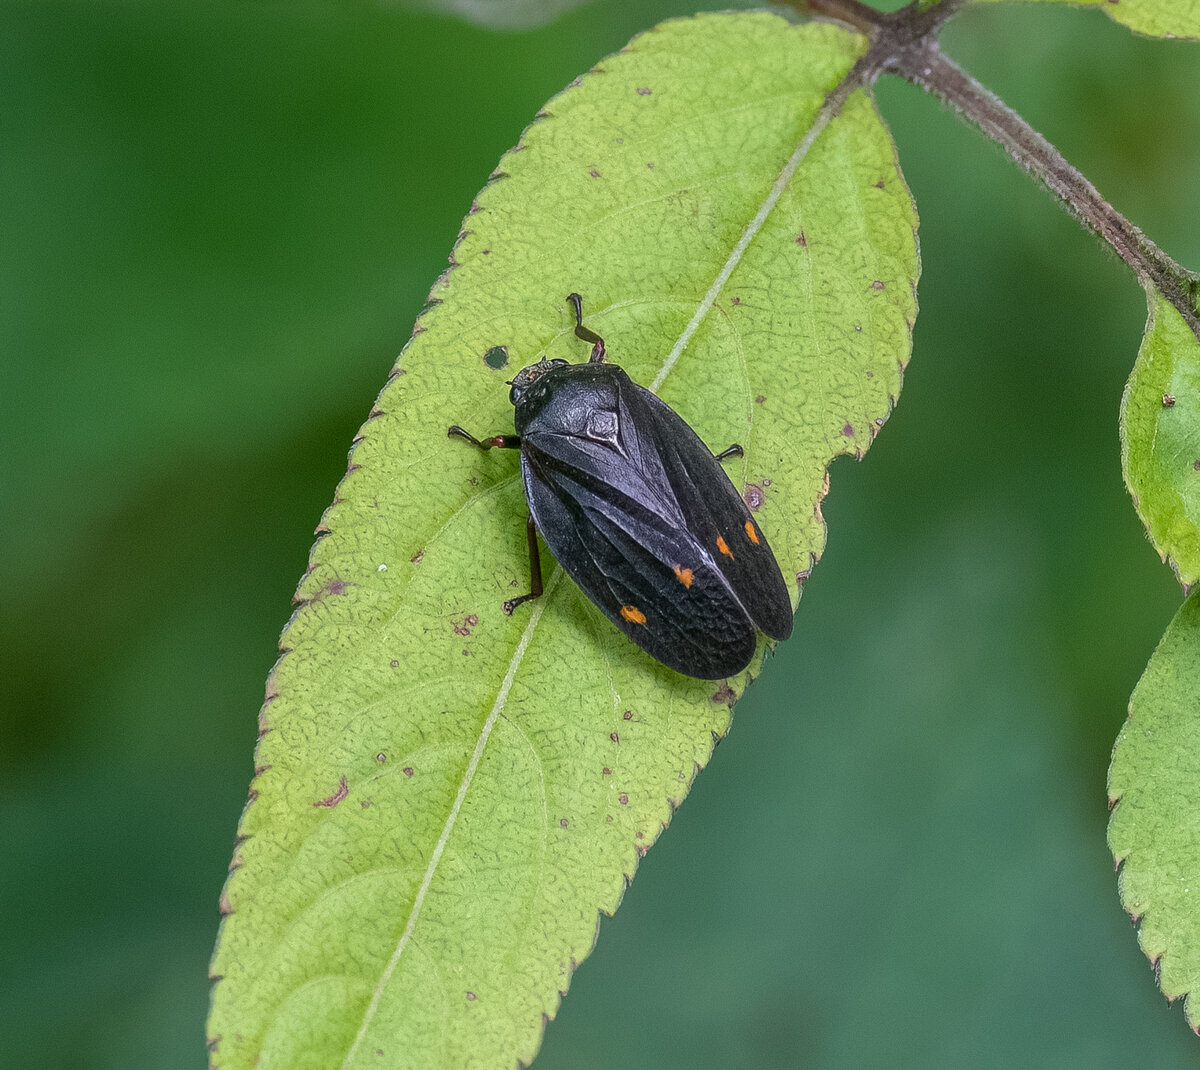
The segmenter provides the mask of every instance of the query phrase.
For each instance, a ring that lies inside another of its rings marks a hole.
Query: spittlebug
[[[520,449],[521,470],[530,512],[527,528],[531,575],[531,592],[504,603],[506,613],[543,592],[537,531],[570,577],[623,633],[660,662],[681,673],[709,680],[733,675],[748,666],[756,646],[758,628],[774,639],[786,639],[792,631],[792,610],[788,590],[769,543],[719,461],[742,450],[738,445],[714,456],[683,418],[606,358],[603,338],[583,326],[581,296],[572,293],[577,337],[593,345],[588,363],[544,359],[521,370],[510,383],[516,433],[479,440],[457,425],[448,431],[482,448]]]

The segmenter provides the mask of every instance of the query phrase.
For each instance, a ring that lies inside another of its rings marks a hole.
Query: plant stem
[[[1035,176],[1085,224],[1107,242],[1135,272],[1142,285],[1151,284],[1178,311],[1200,340],[1200,317],[1197,313],[1200,275],[1184,269],[1103,198],[1094,185],[1067,161],[1060,152],[1003,101],[942,53],[935,37],[942,24],[959,10],[967,0],[945,0],[931,5],[927,0],[914,0],[896,13],[883,13],[857,0],[781,0],[809,14],[838,20],[870,36],[871,47],[829,96],[836,112],[855,88],[872,85],[880,73],[894,73],[943,101],[1004,149],[1011,159]]]
[[[839,21],[851,26],[865,34],[871,34],[880,26],[884,14],[857,0],[799,0],[791,5],[806,13]]]
[[[1103,238],[1136,273],[1140,282],[1151,284],[1174,306],[1200,340],[1200,318],[1196,310],[1197,287],[1200,277],[1182,267],[1104,199],[1095,186],[1066,160],[1058,150],[1003,101],[944,55],[935,41],[927,39],[915,46],[898,52],[885,67],[947,103],[999,145],[1018,164],[1030,172],[1066,205],[1081,221]]]

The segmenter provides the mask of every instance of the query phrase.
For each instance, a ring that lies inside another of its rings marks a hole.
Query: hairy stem
[[[895,13],[883,13],[857,0],[782,0],[809,14],[838,20],[869,36],[871,47],[829,97],[838,109],[852,90],[874,83],[880,73],[894,73],[942,100],[1003,148],[1009,157],[1036,177],[1084,223],[1106,241],[1135,272],[1141,283],[1153,285],[1179,312],[1200,340],[1200,316],[1197,311],[1200,277],[1179,265],[1102,197],[1094,185],[1068,162],[1056,148],[994,94],[943,54],[935,37],[942,24],[962,7],[967,0],[915,0]]]
[[[943,100],[1001,146],[1014,161],[1034,175],[1084,223],[1106,241],[1145,283],[1151,283],[1179,312],[1200,339],[1200,318],[1196,311],[1198,276],[1182,267],[1104,199],[1096,187],[1047,140],[1001,100],[943,54],[933,40],[896,54],[886,68]]]

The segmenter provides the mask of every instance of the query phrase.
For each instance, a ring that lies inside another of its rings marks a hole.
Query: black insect
[[[537,530],[567,573],[626,636],[668,667],[695,678],[717,679],[742,671],[753,657],[759,628],[774,639],[787,639],[793,627],[789,592],[768,542],[719,462],[743,451],[736,444],[715,457],[679,414],[605,358],[605,341],[582,324],[581,297],[570,294],[576,315],[575,336],[594,345],[587,364],[545,359],[520,371],[510,385],[517,435],[499,435],[480,441],[456,425],[448,431],[482,448],[513,448],[521,450],[521,469],[530,511],[527,529],[531,571],[531,592],[505,603],[505,612],[543,593]]]

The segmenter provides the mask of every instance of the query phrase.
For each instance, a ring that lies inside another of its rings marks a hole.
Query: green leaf
[[[1177,309],[1151,289],[1147,327],[1138,356],[1123,396],[1120,419],[1123,472],[1135,505],[1155,548],[1170,563],[1186,590],[1200,577],[1200,343]]]
[[[822,101],[862,52],[865,40],[831,25],[798,25],[763,12],[670,21],[639,37],[550,102],[480,195],[401,361],[356,440],[350,469],[326,515],[269,683],[252,791],[225,895],[209,1036],[216,1067],[507,1067],[532,1057],[576,965],[593,947],[600,912],[612,914],[636,868],[730,725],[730,706],[762,663],[765,640],[747,673],[719,684],[680,678],[631,646],[555,568],[545,595],[507,618],[500,604],[526,587],[525,506],[514,453],[480,452],[445,434],[452,422],[484,435],[513,427],[505,380],[543,355],[584,360],[565,294],[582,292],[588,324],[606,338],[610,357],[676,407],[714,447],[738,440],[747,452],[732,468],[780,560],[794,595],[825,544],[820,506],[832,457],[864,452],[897,398],[915,316],[916,217],[888,136],[867,92],[853,94],[835,118]]]
[[[1159,37],[1174,38],[1200,38],[1200,0],[1041,0],[1041,2],[1067,2],[1079,7],[1099,7],[1115,20],[1142,34]]]
[[[1200,750],[1195,743],[1200,736],[1200,595],[1197,591],[1182,605],[1153,655],[1131,698],[1129,717],[1117,741],[1109,774],[1109,795],[1115,807],[1109,825],[1109,845],[1120,868],[1119,887],[1123,907],[1138,921],[1139,944],[1157,968],[1159,985],[1170,1000],[1194,992],[1200,984]],[[1184,1007],[1192,1029],[1200,1029],[1200,1011],[1189,998]]]

